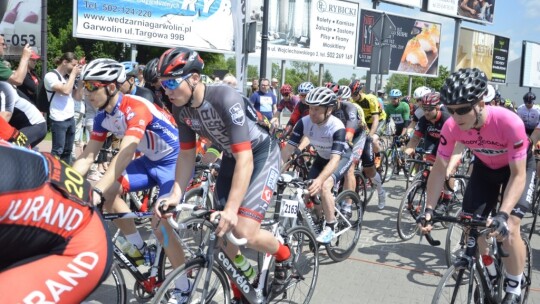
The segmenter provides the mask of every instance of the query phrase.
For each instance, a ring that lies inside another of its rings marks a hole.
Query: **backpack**
[[[39,109],[39,111],[43,113],[47,113],[47,117],[48,117],[50,112],[49,111],[50,103],[54,97],[54,96],[56,92],[54,91],[50,91],[45,88],[45,79],[43,79],[43,80],[39,85],[37,89],[36,100],[35,106]],[[62,76],[55,70],[51,71],[54,72],[57,76],[59,81],[62,81]],[[50,99],[48,98],[47,93],[47,92],[51,93],[51,95]]]

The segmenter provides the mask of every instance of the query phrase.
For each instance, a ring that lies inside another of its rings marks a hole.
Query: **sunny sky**
[[[522,41],[525,40],[540,42],[540,23],[537,22],[540,15],[540,0],[497,0],[495,8],[494,21],[491,25],[482,25],[466,21],[462,21],[461,26],[501,36],[510,38],[510,48],[509,61],[513,60],[521,56]],[[441,41],[439,63],[450,68],[454,36],[455,22],[453,18],[427,13],[421,12],[419,8],[412,9],[403,7],[394,4],[382,3],[376,9],[403,16],[442,23]],[[348,78],[354,73],[359,77],[365,75],[366,70],[362,69],[355,70],[351,67],[325,64],[325,68],[331,72],[336,81],[341,78]],[[360,9],[372,9],[373,4],[371,0],[350,0],[348,1],[360,3]],[[250,57],[250,64],[259,64],[259,58]]]

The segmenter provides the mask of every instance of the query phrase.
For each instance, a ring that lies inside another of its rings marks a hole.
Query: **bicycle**
[[[464,247],[463,253],[447,270],[441,279],[438,285],[431,304],[444,303],[501,303],[503,295],[503,285],[504,275],[501,257],[509,256],[504,251],[500,242],[493,241],[493,238],[488,238],[488,244],[490,255],[493,259],[496,271],[495,280],[490,276],[486,267],[483,262],[477,242],[479,236],[483,236],[493,231],[489,227],[479,231],[478,227],[486,227],[486,221],[474,218],[471,214],[460,213],[457,217],[434,215],[433,221],[442,221],[454,223],[463,227],[464,234],[463,239],[468,241],[462,243]],[[531,283],[532,265],[532,254],[529,242],[526,238],[522,236],[524,242],[526,247],[526,260],[525,269],[522,281],[521,302],[526,304]],[[439,246],[440,242],[432,239],[429,233],[426,238],[432,246]]]
[[[203,238],[205,245],[199,247],[200,252],[197,257],[189,261],[183,266],[173,271],[158,290],[155,297],[155,303],[166,303],[172,298],[176,280],[181,277],[186,277],[190,280],[192,288],[186,303],[230,303],[230,287],[228,278],[238,286],[245,300],[251,303],[267,303],[275,300],[280,301],[277,297],[281,296],[291,302],[309,303],[314,291],[318,274],[318,247],[314,236],[304,227],[294,227],[285,231],[279,221],[275,220],[271,223],[272,231],[277,238],[290,247],[292,256],[291,279],[285,285],[281,286],[274,284],[271,273],[274,263],[274,256],[265,253],[260,273],[253,283],[235,266],[231,259],[227,257],[220,245],[215,232],[218,223],[209,221],[212,211],[204,209],[193,210],[192,217],[208,228],[208,237]],[[245,244],[245,239],[239,241],[231,233],[227,233],[227,240],[240,247]],[[169,221],[174,228],[179,229],[176,221]],[[303,285],[307,285],[307,291],[298,291]],[[294,296],[299,294],[301,301],[293,300]]]
[[[384,179],[383,177],[384,182],[388,182],[393,176],[398,174],[399,170],[402,169],[406,178],[408,178],[408,173],[405,166],[405,161],[404,152],[402,151],[402,147],[405,143],[405,140],[400,136],[394,135],[393,141],[389,149],[384,152],[386,156],[387,160],[387,167],[384,173]]]
[[[282,174],[278,180],[277,187],[276,206],[280,206],[281,216],[291,219],[290,226],[299,225],[305,226],[314,235],[318,235],[324,227],[324,216],[321,209],[321,202],[316,198],[309,198],[307,205],[304,198],[307,193],[307,188],[309,185],[310,181],[303,181],[297,178],[293,179],[290,175]],[[324,245],[329,257],[335,262],[339,262],[348,258],[356,246],[360,236],[363,216],[365,208],[365,201],[361,201],[357,193],[351,190],[344,190],[335,198],[335,209],[334,213],[336,217],[335,231],[335,235],[331,242]],[[296,189],[291,199],[286,199],[284,192],[286,187]],[[351,212],[349,216],[343,214],[341,210],[344,204],[350,204]],[[334,191],[339,188],[339,184],[335,186]],[[288,209],[290,212],[286,213]]]
[[[215,192],[216,178],[212,172],[213,169],[219,171],[220,165],[212,163],[207,165],[203,164],[196,164],[194,176],[190,184],[187,188],[184,197],[183,202],[190,205],[199,206],[209,209],[214,209],[217,203],[217,196]],[[177,222],[181,222],[184,218],[177,216]]]

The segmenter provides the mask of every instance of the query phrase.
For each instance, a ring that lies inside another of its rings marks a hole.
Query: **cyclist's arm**
[[[104,141],[99,141],[91,138],[82,153],[72,166],[81,175],[85,176],[99,153],[100,149],[104,146]]]
[[[188,184],[192,177],[193,168],[195,167],[196,152],[195,148],[188,149],[183,147],[178,154],[177,159],[175,173],[175,179],[170,195],[175,198],[175,203],[178,203],[188,185]]]
[[[376,133],[379,122],[379,114],[372,114],[372,123],[370,132],[370,136],[372,136]]]
[[[409,134],[415,129],[417,122],[413,120],[411,120],[407,128],[406,129],[407,134]]]
[[[7,121],[8,122],[10,121],[13,113],[8,111],[1,111],[0,113],[0,117],[1,117]]]
[[[404,151],[405,154],[409,155],[413,154],[414,151],[420,141],[421,137],[420,132],[415,132],[410,140],[407,145]]]
[[[434,209],[436,205],[444,186],[444,182],[446,177],[446,169],[448,166],[448,161],[439,156],[437,156],[434,164],[430,172],[426,188],[427,190],[426,204],[426,208]]]
[[[289,158],[292,154],[296,148],[292,145],[289,143],[287,143],[285,147],[281,150],[281,158],[282,164],[289,159]]]
[[[539,126],[536,127],[530,137],[530,138],[533,148],[533,150],[537,143],[540,139],[540,130]]]
[[[446,175],[447,179],[451,175],[454,168],[456,168],[460,161],[462,156],[462,154],[465,148],[465,145],[460,142],[456,142],[453,153],[449,160]]]
[[[113,158],[106,172],[102,178],[94,187],[103,191],[107,191],[121,175],[127,167],[132,160],[135,153],[138,145],[141,139],[139,137],[131,135],[126,135],[122,140],[120,144],[120,148],[117,156]]]
[[[298,146],[298,149],[302,151],[310,144],[310,141],[308,137],[306,136],[304,136],[301,140]]]

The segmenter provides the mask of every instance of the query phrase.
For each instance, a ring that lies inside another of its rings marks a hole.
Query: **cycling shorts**
[[[362,131],[362,133],[354,138],[353,137],[352,143],[353,141],[352,153],[351,157],[354,162],[358,162],[358,161],[361,157],[365,144],[369,137],[366,131]]]
[[[277,140],[272,140],[268,138],[253,150],[253,160],[254,166],[250,182],[241,206],[238,211],[238,215],[244,217],[252,219],[260,223],[262,221],[270,203],[274,192],[277,186],[277,182],[280,175],[281,156]],[[233,175],[235,170],[236,160],[232,157],[224,156],[221,163],[220,172],[216,184],[216,191],[218,199],[218,209],[224,209],[232,184]]]
[[[364,148],[361,155],[362,167],[366,168],[373,167],[375,164],[375,156],[373,148],[373,141],[371,137],[372,136],[367,136],[365,141]]]
[[[341,158],[337,166],[336,170],[332,173],[331,177],[334,179],[334,183],[340,181],[349,169],[353,162],[351,155],[351,151],[349,149],[347,153],[342,154]],[[325,159],[317,155],[310,170],[308,174],[308,179],[313,179],[317,178],[329,161],[328,159]]]
[[[463,212],[472,213],[486,217],[496,208],[501,193],[504,194],[510,175],[510,167],[508,166],[497,169],[492,169],[483,164],[478,158],[474,158],[472,174],[466,189],[463,201]],[[534,191],[534,181],[536,173],[536,167],[534,159],[530,150],[527,157],[526,174],[526,181],[524,189],[516,205],[513,209],[511,214],[521,219],[530,209]],[[497,191],[493,191],[496,189],[501,189],[501,185],[503,190]]]
[[[118,180],[122,186],[123,191],[124,193],[133,192],[149,189],[155,186],[159,186],[159,192],[165,194],[171,191],[174,183],[177,157],[177,151],[168,156],[157,161],[153,161],[144,155],[132,161]]]

